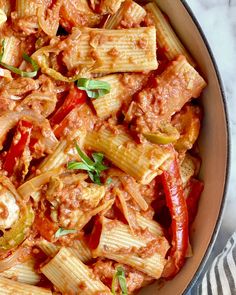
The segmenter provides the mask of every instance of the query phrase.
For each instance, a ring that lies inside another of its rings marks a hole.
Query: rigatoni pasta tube
[[[190,55],[184,47],[183,45],[172,28],[170,24],[166,18],[155,3],[151,2],[146,5],[145,8],[151,15],[157,31],[157,42],[159,46],[162,50],[165,55],[169,60],[173,60],[174,59],[179,55],[184,55],[187,59],[190,64],[194,66],[195,66],[195,63]]]
[[[133,27],[137,27],[145,17],[146,13],[145,9],[132,0],[126,0],[121,6],[117,13],[109,18],[105,25],[106,30],[107,29],[115,29],[119,27],[124,27],[128,28]]]
[[[116,13],[119,9],[121,5],[124,1],[125,0],[104,0],[100,1],[100,10],[102,13],[103,14],[110,14],[112,15]]]
[[[191,66],[183,55],[172,62],[170,64],[161,75],[157,76],[155,85],[151,87],[147,87],[142,90],[132,102],[126,115],[126,121],[133,121],[136,128],[135,130],[141,133],[149,132],[149,131],[153,132],[157,131],[160,125],[170,121],[172,115],[179,111],[190,99],[199,97],[206,84],[204,80],[196,70]]]
[[[94,73],[134,72],[153,70],[157,69],[156,46],[156,32],[155,27],[144,27],[138,28],[117,30],[95,29],[75,29],[72,35],[67,38],[71,41],[71,46],[63,51],[63,60],[69,70],[82,70],[87,68],[89,72]]]
[[[92,271],[88,266],[84,264],[77,258],[67,249],[63,247],[60,250],[54,258],[41,268],[42,273],[64,294],[80,294],[89,295],[104,294],[111,295],[109,288],[104,285],[100,280],[96,279]]]
[[[83,238],[76,240],[73,242],[73,246],[69,248],[72,254],[85,263],[86,262],[90,261],[92,259],[92,255],[91,251],[89,247]]]
[[[169,248],[169,245],[165,237],[158,237],[153,236],[153,237],[141,235],[139,236],[132,233],[128,225],[116,220],[110,220],[102,216],[96,223],[91,236],[91,241],[90,245],[93,250],[92,253],[94,257],[100,257],[100,256],[117,261],[117,262],[126,264],[147,274],[157,279],[160,277],[166,262],[165,257],[166,253]],[[146,255],[142,255],[145,251],[146,246],[148,252],[149,243],[154,242],[156,237],[158,239],[156,241],[160,246]]]
[[[20,62],[22,61],[20,44],[20,40],[14,36],[3,36],[3,34],[0,38],[0,48],[1,48],[3,44],[3,39],[4,41],[4,53],[2,57],[1,61],[9,65],[14,66],[19,66]]]
[[[135,179],[143,184],[148,184],[153,179],[157,176],[159,167],[168,159],[170,155],[170,151],[166,148],[151,144],[152,143],[137,144],[128,133],[122,131],[114,132],[114,133],[102,127],[99,131],[93,131],[88,133],[85,139],[84,143],[85,147],[89,148],[96,151],[101,152],[115,165],[125,172],[134,177]]]
[[[16,9],[18,17],[31,16],[35,15],[37,14],[37,10],[40,4],[36,4],[38,3],[36,1],[28,0],[16,0]],[[41,5],[43,5],[42,3]]]
[[[9,269],[6,270],[2,272],[0,272],[0,276],[18,281],[19,282],[28,284],[33,285],[35,285],[40,281],[41,277],[35,270],[35,261],[34,259],[30,259],[23,263],[17,264]]]
[[[32,286],[28,284],[19,283],[19,282],[12,280],[6,278],[0,277],[0,295],[10,295],[14,294],[21,295],[52,295],[52,293],[51,291],[44,288],[36,287],[37,286]]]
[[[92,102],[97,114],[101,118],[106,118],[113,114],[116,114],[120,109],[123,103],[124,104],[128,105],[132,99],[132,95],[140,89],[145,83],[147,79],[147,75],[139,74],[128,74],[115,74],[102,77],[96,80],[103,81],[109,83],[111,87],[111,92],[103,96],[98,99],[92,100]]]
[[[136,219],[139,226],[143,229],[147,229],[153,234],[157,236],[160,235],[160,236],[164,235],[164,232],[161,226],[155,221],[150,219],[143,216],[139,213],[136,213]]]
[[[66,247],[72,254],[83,262],[85,263],[86,262],[90,261],[92,258],[92,254],[90,249],[87,244],[82,237],[81,239],[75,240],[73,241],[73,245],[70,247]],[[50,257],[54,257],[60,249],[61,247],[58,245],[56,245],[44,239],[41,239],[37,244],[37,245],[46,255]]]
[[[60,250],[60,246],[50,242],[45,239],[43,239],[37,242],[37,246],[48,256],[50,257],[54,257],[59,250]]]

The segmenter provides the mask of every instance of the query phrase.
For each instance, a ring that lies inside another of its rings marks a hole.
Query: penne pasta
[[[136,143],[129,134],[122,131],[118,131],[117,133],[113,133],[108,130],[102,127],[98,132],[94,131],[88,133],[85,139],[84,146],[96,151],[102,152],[111,162],[122,170],[132,176],[143,184],[147,184],[151,182],[151,180],[157,176],[159,167],[168,159],[170,155],[170,151],[166,148],[151,144],[152,143],[138,144]]]
[[[145,9],[132,0],[126,0],[121,6],[117,13],[110,17],[106,23],[105,24],[105,28],[107,29],[126,28],[137,27],[145,17],[146,13]]]
[[[0,272],[0,276],[6,278],[15,280],[19,282],[32,285],[36,285],[40,281],[41,277],[35,270],[35,261],[34,259],[30,259],[25,262],[20,264],[18,264],[2,272]]]
[[[153,132],[157,131],[160,125],[170,121],[172,115],[182,109],[182,108],[190,99],[199,97],[206,84],[204,80],[194,68],[189,64],[184,56],[179,56],[176,60],[171,63],[161,75],[156,77],[156,85],[153,87],[148,87],[142,90],[137,96],[136,100],[132,102],[126,116],[126,121],[132,121],[135,126],[135,131],[142,133],[151,131]],[[146,103],[148,99],[152,100],[151,104]],[[164,99],[163,97],[163,93],[168,93]]]
[[[141,253],[149,243],[154,243],[155,239],[155,236],[149,237],[148,238],[143,235],[139,236],[133,234],[129,228],[129,226],[124,224],[119,221],[112,221],[102,216],[95,226],[94,231],[91,237],[91,244],[94,249],[92,253],[94,257],[102,256],[115,261],[129,265],[157,279],[160,277],[165,265],[165,255],[169,247],[167,240],[163,237],[158,236],[156,242],[159,246],[159,250],[152,251],[151,254],[143,255]],[[96,232],[99,231],[100,235]]]
[[[0,295],[10,295],[14,294],[21,295],[49,295],[53,293],[51,291],[44,288],[36,287],[37,286],[32,286],[28,284],[24,284],[16,281],[1,277],[0,278]]]
[[[86,295],[107,294],[112,294],[109,289],[99,280],[94,277],[92,271],[89,267],[84,264],[67,249],[65,248],[61,248],[57,255],[41,268],[42,273],[57,287],[59,291],[63,292],[65,294],[82,294]]]
[[[92,73],[103,73],[126,72],[139,72],[157,69],[156,48],[156,31],[154,27],[149,27],[145,28],[137,28],[121,30],[89,29],[74,30],[73,34],[69,38],[72,45],[63,52],[63,60],[69,70],[75,70],[80,71],[86,68]]]
[[[180,55],[184,55],[188,61],[192,66],[196,65],[194,61],[181,42],[172,28],[166,17],[164,16],[158,7],[154,2],[153,2],[146,4],[145,8],[150,14],[155,25],[157,32],[157,43],[164,54],[167,58],[169,60],[173,60]]]
[[[133,94],[142,88],[142,86],[146,83],[147,79],[147,75],[137,74],[113,74],[96,79],[102,81],[109,83],[111,87],[111,91],[107,94],[100,98],[92,101],[94,107],[99,118],[106,118],[112,115],[116,114],[121,109],[122,105],[129,105]]]

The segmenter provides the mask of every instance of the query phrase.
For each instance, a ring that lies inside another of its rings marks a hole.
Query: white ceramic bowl
[[[193,257],[188,259],[185,265],[178,275],[172,280],[167,282],[160,288],[157,283],[149,286],[143,289],[139,294],[146,295],[177,295],[186,293],[196,281],[209,255],[216,238],[220,223],[224,205],[224,198],[226,191],[227,176],[229,168],[229,138],[226,108],[223,88],[215,62],[208,44],[193,14],[185,1],[175,0],[157,0],[158,4],[163,11],[169,16],[171,23],[178,35],[189,50],[197,62],[200,70],[203,76],[208,82],[208,86],[202,97],[202,101],[204,109],[204,119],[202,131],[200,139],[200,152],[202,159],[202,164],[200,178],[204,180],[205,186],[200,202],[198,213],[192,228],[191,240],[194,253]]]

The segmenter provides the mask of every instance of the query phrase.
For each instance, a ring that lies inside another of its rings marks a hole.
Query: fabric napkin
[[[212,264],[203,277],[202,281],[199,285],[197,289],[197,295],[236,295],[236,231],[228,241],[225,247],[221,253],[215,258]]]

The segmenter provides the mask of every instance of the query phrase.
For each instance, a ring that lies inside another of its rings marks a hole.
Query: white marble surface
[[[198,20],[208,40],[216,60],[225,86],[227,103],[229,113],[231,140],[231,170],[228,188],[226,205],[223,220],[217,240],[210,257],[204,270],[208,267],[214,258],[224,247],[228,239],[233,232],[236,231],[236,178],[236,0],[187,0],[187,2],[191,8]],[[196,294],[196,290],[194,287],[190,294]]]

